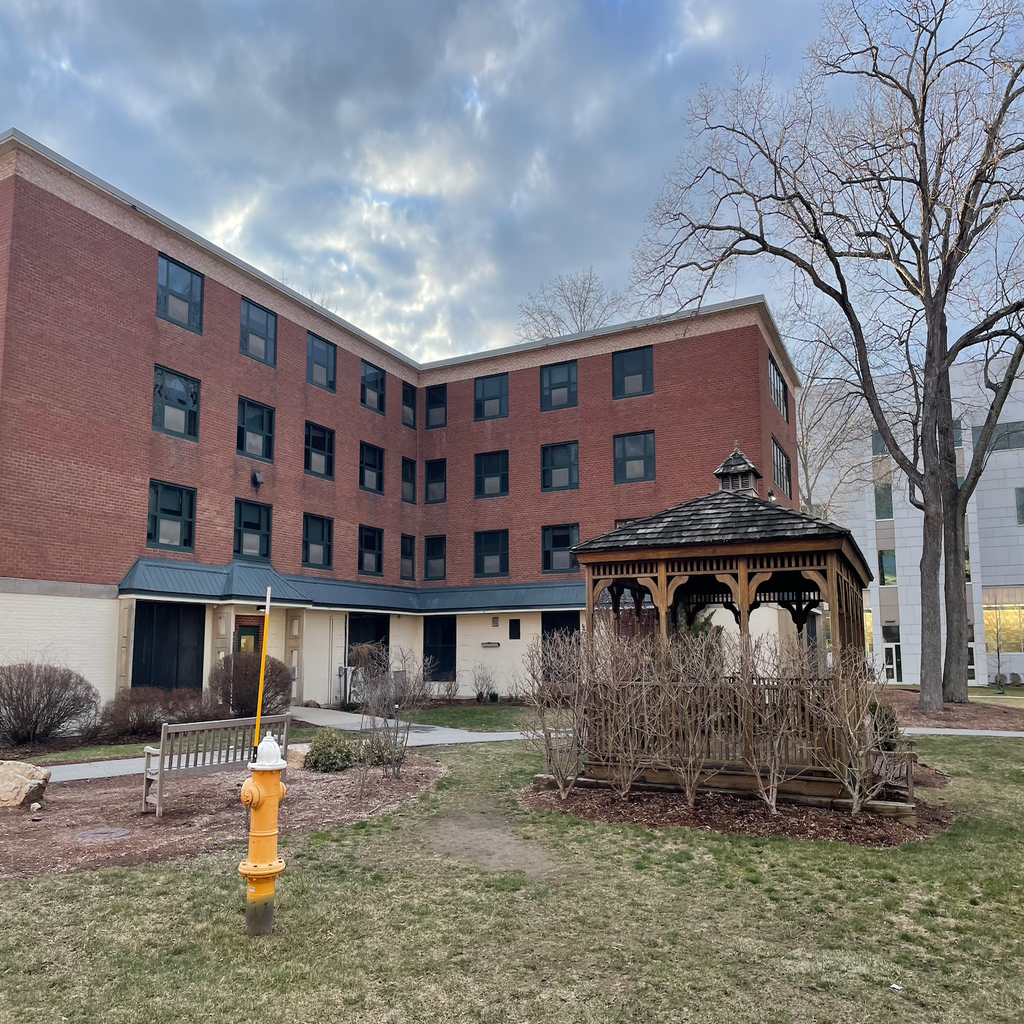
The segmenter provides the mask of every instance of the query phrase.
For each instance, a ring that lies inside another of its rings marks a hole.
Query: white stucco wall
[[[331,614],[323,611],[307,610],[304,617],[302,662],[303,668],[303,700],[314,701],[323,705],[331,703],[333,696],[330,657],[330,640]]]
[[[471,614],[459,615],[457,621],[457,646],[456,667],[461,696],[473,696],[473,667],[479,662],[491,669],[494,674],[498,691],[502,695],[508,694],[512,689],[516,675],[520,673],[523,655],[530,644],[541,633],[541,615],[538,611],[525,613]],[[509,618],[519,618],[521,639],[509,640]],[[483,648],[482,643],[498,643],[498,648]],[[496,627],[492,622],[495,617],[499,621]]]
[[[423,616],[408,614],[390,614],[390,648],[393,670],[401,667],[396,657],[399,651],[405,650],[417,660],[422,659],[423,651]]]

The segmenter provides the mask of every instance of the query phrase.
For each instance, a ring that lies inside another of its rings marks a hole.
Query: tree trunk
[[[940,711],[943,705],[941,658],[941,604],[940,567],[943,533],[940,495],[936,492],[930,501],[926,496],[922,537],[922,554],[920,564],[921,596],[921,636],[920,703],[921,710]]]

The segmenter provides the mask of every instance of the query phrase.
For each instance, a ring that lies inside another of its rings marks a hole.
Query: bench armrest
[[[148,745],[144,747],[144,754],[158,755],[161,753],[160,748],[156,748]]]

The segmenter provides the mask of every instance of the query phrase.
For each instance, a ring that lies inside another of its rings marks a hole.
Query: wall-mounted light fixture
[[[254,470],[251,477],[251,481],[253,488],[258,489],[264,482],[264,477],[262,473]]]

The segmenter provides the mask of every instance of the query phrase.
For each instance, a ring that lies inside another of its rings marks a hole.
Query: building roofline
[[[799,377],[793,365],[764,295],[760,294],[682,310],[672,313],[605,326],[594,330],[531,342],[513,344],[421,363],[389,344],[377,338],[286,285],[82,167],[12,126],[0,133],[0,156],[8,149],[21,146],[151,219],[286,296],[418,372],[456,366],[520,352],[535,351],[663,324],[668,324],[742,308],[759,307],[769,331],[795,387],[801,387]]]

